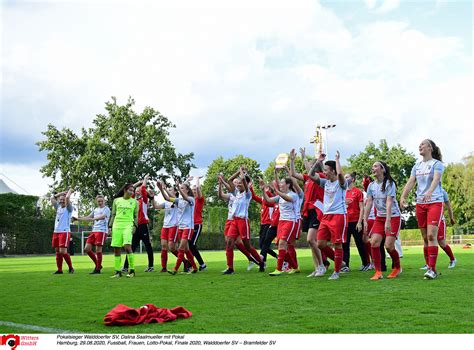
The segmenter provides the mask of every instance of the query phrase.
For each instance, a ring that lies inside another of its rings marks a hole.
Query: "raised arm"
[[[178,181],[177,179],[175,182],[175,183],[181,196],[181,198],[189,203],[190,203],[189,197],[188,193],[183,192],[181,189],[181,185]]]
[[[304,176],[301,174],[297,173],[295,169],[295,165],[296,153],[294,149],[293,148],[290,152],[290,167],[289,172],[290,176],[302,181],[304,181]],[[304,151],[302,154],[303,157],[304,153]]]
[[[249,189],[248,184],[246,180],[244,171],[242,167],[240,169],[240,174],[241,180],[245,190],[245,192],[248,192]]]
[[[222,177],[220,176],[218,176],[218,194],[219,198],[224,199],[222,200],[228,201],[230,197],[230,195],[223,192],[222,185],[223,187],[223,182],[224,182]]]
[[[342,188],[345,184],[345,180],[341,165],[340,164],[340,155],[339,151],[336,151],[335,161],[336,163],[336,170],[339,183]]]
[[[407,206],[406,202],[408,195],[413,188],[416,182],[416,177],[412,175],[408,180],[403,190],[400,200],[400,206],[403,208]]]
[[[158,180],[157,183],[157,185],[163,196],[165,200],[170,202],[174,202],[174,198],[172,198],[164,185],[164,183],[160,180]]]
[[[200,181],[200,177],[197,177],[196,184],[196,186],[197,198],[201,198],[203,197],[201,189]]]

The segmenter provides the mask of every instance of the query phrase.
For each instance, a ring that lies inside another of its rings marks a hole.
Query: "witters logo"
[[[0,345],[4,345],[9,346],[12,350],[16,349],[17,346],[20,345],[20,336],[11,334],[7,335],[3,335],[1,338],[1,340]]]
[[[22,336],[10,334],[9,335],[5,335],[1,336],[0,341],[0,345],[4,345],[9,346],[11,350],[15,350],[18,346],[36,346],[39,338],[38,336]]]

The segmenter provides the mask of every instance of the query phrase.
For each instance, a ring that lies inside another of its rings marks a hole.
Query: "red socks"
[[[226,247],[226,253],[227,265],[229,269],[233,269],[234,265],[233,267],[234,252],[232,248]]]
[[[102,252],[97,252],[96,255],[97,259],[96,268],[97,270],[101,270],[102,266],[103,255]]]
[[[284,249],[279,249],[278,252],[277,265],[277,269],[278,271],[282,271],[282,267],[284,262],[287,251]]]
[[[288,252],[287,256],[291,257],[290,258],[290,260],[288,260],[291,268],[296,269],[298,269],[298,264],[296,252],[295,248],[293,244],[289,244],[288,247]]]
[[[63,255],[63,257],[67,264],[70,270],[71,269],[73,268],[71,259],[69,254],[67,253]]]
[[[335,259],[335,255],[334,251],[331,247],[327,246],[325,248],[321,250],[326,256],[328,258],[334,261]]]
[[[446,243],[445,247],[443,247],[441,245],[442,250],[443,249],[450,259],[450,261],[456,260],[455,259],[453,253],[450,246],[447,244]]]
[[[342,264],[343,258],[343,250],[341,247],[340,249],[336,248],[334,254],[334,261],[335,265],[334,272],[339,273]]]
[[[423,248],[425,263],[427,265],[429,265],[428,254],[428,246],[424,246]]]
[[[400,269],[400,258],[397,250],[395,249],[391,250],[393,251],[389,251],[389,254],[392,259],[393,265],[394,263],[393,268],[398,269]]]
[[[63,257],[58,251],[56,254],[56,258],[57,270],[60,272],[62,272]]]
[[[168,252],[166,249],[162,249],[161,252],[161,264],[163,269],[165,269],[167,268]]]
[[[438,255],[438,246],[428,246],[428,266],[434,271],[436,271],[436,263]]]
[[[250,251],[249,251],[254,261],[255,261],[259,264],[263,263],[262,262],[262,260],[260,256],[254,247],[251,246],[251,247]]]
[[[246,248],[242,242],[238,243],[235,243],[235,245],[239,250],[240,251],[249,259],[251,259],[251,255]]]
[[[194,257],[191,251],[189,250],[188,249],[185,253],[187,260],[191,263],[191,267],[192,266],[194,270],[197,270],[197,268],[196,264],[194,260]]]
[[[97,261],[96,254],[91,250],[87,252],[88,257],[89,256],[96,266],[97,269]]]
[[[373,262],[376,270],[377,271],[381,272],[381,256],[380,247],[373,247],[372,245],[371,249]]]
[[[179,249],[178,252],[177,257],[178,257],[174,270],[178,270],[181,264],[185,257],[185,250]]]

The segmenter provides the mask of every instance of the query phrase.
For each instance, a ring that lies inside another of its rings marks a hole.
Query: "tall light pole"
[[[316,131],[314,136],[310,139],[310,143],[314,143],[315,154],[315,158],[319,158],[318,157],[322,152],[323,154],[323,142],[321,130],[321,127],[318,123],[316,126]]]
[[[334,128],[337,126],[334,124],[329,124],[327,125],[321,126],[322,129],[326,130],[326,155],[330,158],[329,154],[328,141],[328,130],[332,128]]]

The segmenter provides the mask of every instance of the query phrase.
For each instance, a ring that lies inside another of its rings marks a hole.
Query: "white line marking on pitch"
[[[40,326],[24,324],[20,324],[6,321],[0,321],[0,326],[6,326],[36,331],[47,333],[54,333],[58,334],[69,333],[78,333],[80,332],[74,331],[61,329],[44,327]]]

